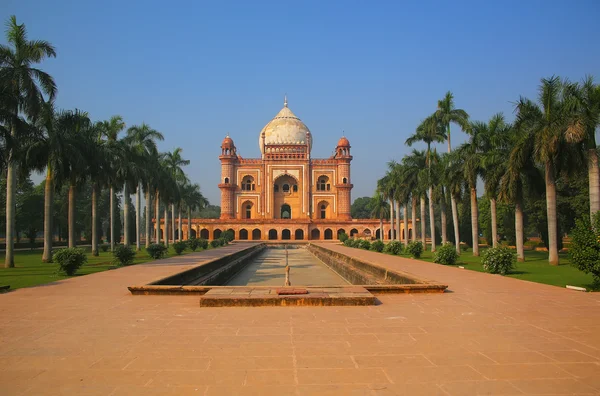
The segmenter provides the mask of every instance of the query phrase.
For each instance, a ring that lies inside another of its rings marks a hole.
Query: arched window
[[[245,176],[242,181],[241,188],[242,190],[246,191],[250,191],[255,190],[254,178],[251,176]]]
[[[248,204],[245,208],[245,218],[247,219],[251,219],[251,215],[252,205]]]
[[[289,184],[283,184],[282,188],[283,192],[287,193],[290,191],[290,187]]]
[[[291,219],[291,207],[287,204],[285,204],[281,206],[281,218],[284,219]]]
[[[227,176],[224,180],[225,185],[226,184],[229,184],[229,179]]]
[[[320,176],[317,181],[317,189],[318,191],[322,191],[329,190],[329,184],[327,184],[329,180],[328,177],[324,176]]]
[[[347,184],[347,178],[344,177],[343,180],[343,184]]]
[[[274,186],[274,192],[279,192],[279,187],[276,183]]]
[[[320,217],[321,219],[325,219],[326,217],[326,206],[324,203],[322,206],[321,204],[320,211]]]
[[[293,187],[293,192],[298,192],[298,185],[294,184]]]

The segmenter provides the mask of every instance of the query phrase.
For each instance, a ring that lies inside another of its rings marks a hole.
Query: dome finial
[[[284,107],[288,107],[287,94],[284,94]]]

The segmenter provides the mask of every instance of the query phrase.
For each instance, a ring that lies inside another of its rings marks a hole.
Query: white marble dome
[[[285,100],[283,108],[262,130],[259,136],[259,144],[261,153],[264,153],[264,146],[285,144],[288,145],[308,145],[312,148],[312,137],[308,128],[287,106],[287,100]]]

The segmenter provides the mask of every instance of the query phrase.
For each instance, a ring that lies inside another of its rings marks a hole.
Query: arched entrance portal
[[[331,229],[326,229],[324,232],[324,239],[327,240],[332,240],[333,238],[333,233]]]
[[[268,233],[268,239],[271,240],[277,240],[277,230],[273,229],[270,229]]]
[[[357,234],[358,234],[358,230],[356,229],[351,229],[350,233],[350,237],[352,237]]]
[[[303,240],[304,238],[304,233],[302,229],[297,229],[295,232],[295,240]]]
[[[287,204],[285,204],[281,206],[281,214],[280,218],[283,219],[291,219],[291,207]]]
[[[283,230],[282,231],[282,240],[290,240],[291,238],[291,233],[289,229],[285,229]]]
[[[320,238],[320,233],[319,229],[313,229],[311,232],[311,240],[319,240]]]
[[[339,239],[342,234],[345,234],[345,230],[343,229],[338,229],[337,232],[337,238]]]
[[[219,239],[221,237],[222,231],[219,229],[215,229],[213,232],[213,239]]]
[[[239,239],[242,240],[248,240],[248,231],[245,229],[240,229],[239,234]]]
[[[205,229],[205,228],[200,231],[200,238],[203,239],[209,239],[209,233],[208,229]]]
[[[189,238],[196,238],[196,236],[197,234],[195,229],[192,228],[190,229]]]
[[[252,231],[252,240],[260,240],[261,238],[261,230],[257,228]]]

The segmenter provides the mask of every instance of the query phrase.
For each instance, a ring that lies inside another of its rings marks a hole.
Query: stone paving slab
[[[378,294],[381,305],[354,307],[255,307],[198,309],[198,296],[136,296],[127,291],[127,285],[147,283],[245,246],[241,243],[189,255],[69,279],[42,286],[22,289],[0,295],[0,395],[187,395],[369,395],[600,394],[600,294],[580,292],[329,244],[325,246],[400,271],[449,284],[449,292],[436,294]]]

